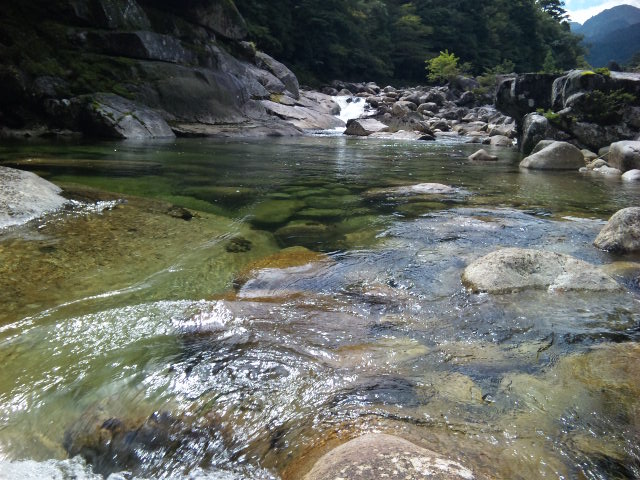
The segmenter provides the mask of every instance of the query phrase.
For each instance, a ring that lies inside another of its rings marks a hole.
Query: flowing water
[[[608,217],[619,208],[640,204],[640,187],[616,179],[559,172],[520,171],[516,152],[496,149],[500,162],[476,164],[465,159],[476,147],[448,141],[430,143],[366,140],[331,136],[253,141],[179,140],[167,143],[39,144],[1,146],[0,164],[27,168],[63,186],[72,200],[63,211],[0,234],[0,478],[138,478],[297,479],[329,448],[365,432],[393,433],[455,459],[475,471],[478,478],[524,479],[539,478],[638,478],[640,474],[640,257],[619,257],[596,250],[591,243]],[[466,265],[488,252],[511,246],[536,248],[569,254],[607,269],[625,289],[620,293],[597,293],[530,291],[500,295],[472,294],[459,280]],[[402,196],[394,187],[432,181],[456,187],[454,194]]]

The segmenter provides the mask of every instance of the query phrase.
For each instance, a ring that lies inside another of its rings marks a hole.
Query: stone
[[[607,165],[603,165],[591,170],[595,173],[601,174],[603,175],[620,176],[623,174],[622,173],[619,169],[611,167]]]
[[[390,480],[421,479],[458,480],[470,480],[474,478],[473,472],[459,463],[398,437],[385,434],[367,434],[337,447],[327,453],[316,462],[311,471],[304,476],[303,480],[349,479],[354,480],[377,480],[382,478]]]
[[[585,160],[585,162],[591,162],[597,159],[599,155],[587,149],[582,149],[581,151]]]
[[[283,83],[289,92],[297,99],[299,98],[299,85],[298,80],[294,73],[287,67],[263,52],[257,52],[255,59],[256,65],[261,68],[270,72]]]
[[[428,102],[426,103],[420,104],[417,109],[418,113],[422,114],[427,111],[430,112],[434,112],[434,113],[438,112],[439,108],[437,104],[433,102]]]
[[[423,183],[414,185],[377,189],[373,189],[364,193],[364,196],[368,198],[375,198],[399,196],[424,195],[451,195],[459,192],[459,190],[450,186],[438,183]]]
[[[237,9],[233,1],[223,0],[187,0],[183,2],[175,2],[177,11],[186,15],[187,19],[210,30],[222,36],[232,40],[242,40],[247,34],[247,26],[244,19]]]
[[[540,140],[535,146],[531,152],[532,154],[538,152],[542,150],[548,146],[554,143],[556,140]]]
[[[513,146],[513,142],[509,137],[501,135],[495,135],[490,138],[490,145],[494,146],[507,147],[511,147]]]
[[[31,172],[0,166],[0,229],[15,225],[20,225],[45,214],[59,209],[68,201],[60,195],[61,188]]]
[[[634,170],[629,170],[622,175],[622,180],[630,182],[640,182],[640,169],[632,169]]]
[[[368,136],[374,133],[381,132],[387,132],[390,128],[383,123],[371,118],[361,119],[352,119],[347,122],[347,128],[345,132],[346,135],[363,136]]]
[[[417,106],[413,102],[407,101],[399,101],[394,103],[392,109],[392,114],[398,117],[402,117],[417,109]]]
[[[535,146],[541,141],[549,138],[550,134],[550,128],[548,120],[544,116],[537,113],[532,113],[524,117],[522,131],[522,136],[521,149],[524,154],[528,154],[532,152]]]
[[[622,141],[611,144],[608,157],[608,162],[610,166],[617,168],[623,172],[634,169],[640,169],[640,142],[636,141]]]
[[[176,136],[164,119],[155,111],[145,106],[137,104],[118,95],[107,93],[100,93],[96,95],[85,97],[79,101],[84,104],[84,113],[79,120],[85,122],[83,130],[101,137],[128,139],[172,138]]]
[[[634,252],[640,251],[640,207],[628,207],[617,212],[613,215],[594,241],[594,245],[598,248],[609,251],[621,253]]]
[[[566,142],[561,142],[557,141],[549,145],[538,152],[527,157],[520,163],[520,167],[532,169],[553,170],[577,170],[585,165],[583,156],[580,150],[576,147]]]
[[[252,223],[261,226],[270,226],[279,225],[285,223],[299,210],[304,207],[304,203],[296,200],[267,200],[259,205],[254,209]]]
[[[551,108],[551,99],[552,87],[554,82],[558,76],[553,74],[536,74],[530,73],[512,77],[508,77],[503,80],[498,87],[496,94],[496,107],[500,112],[513,118],[517,121],[529,113],[534,112],[538,109],[547,110]]]
[[[496,294],[501,294],[530,289],[547,289],[551,291],[617,291],[622,289],[615,280],[593,265],[567,255],[551,252],[530,249],[512,248],[506,248],[491,253],[470,264],[463,272],[462,281],[468,288],[475,292],[484,292]]]
[[[598,158],[594,160],[587,164],[587,169],[592,170],[605,166],[608,166],[607,162],[602,159]]]
[[[482,149],[481,149],[476,152],[468,157],[469,160],[476,161],[497,161],[498,157],[494,155],[489,154],[486,150]]]
[[[290,123],[294,126],[303,130],[326,130],[335,128],[344,127],[344,122],[340,119],[332,115],[326,113],[322,113],[305,107],[295,105],[293,106],[286,105],[268,100],[262,100],[261,103],[269,113],[278,117]]]

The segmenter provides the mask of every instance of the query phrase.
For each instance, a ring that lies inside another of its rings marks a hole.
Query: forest
[[[461,66],[471,74],[480,74],[507,66],[518,72],[566,70],[584,64],[584,50],[580,45],[580,37],[570,32],[562,0],[455,0],[444,2],[440,0],[281,0],[236,0],[236,5],[248,23],[250,38],[258,47],[291,66],[302,81],[310,84],[331,79],[421,82],[425,80],[425,61],[446,50],[460,58]]]

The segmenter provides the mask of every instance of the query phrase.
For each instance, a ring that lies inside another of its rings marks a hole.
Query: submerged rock
[[[530,249],[506,248],[491,253],[475,261],[464,270],[461,281],[469,288],[475,292],[485,292],[498,294],[530,289],[601,291],[617,291],[621,288],[616,281],[595,266],[567,255],[551,252]]]
[[[453,187],[447,185],[436,183],[422,183],[414,185],[371,190],[365,193],[365,197],[374,198],[392,196],[428,195],[448,195],[457,193],[460,191]]]
[[[576,147],[566,142],[562,142],[556,141],[536,153],[527,157],[520,163],[520,167],[532,169],[551,170],[576,170],[585,166],[584,158],[582,152]]]
[[[60,195],[62,189],[52,183],[45,180],[33,173],[6,167],[0,166],[0,229],[9,226],[25,223],[46,213],[57,210],[68,201]]]
[[[489,154],[486,150],[482,149],[481,149],[476,152],[468,157],[470,159],[468,160],[477,161],[497,161],[498,157],[494,155]]]
[[[617,252],[629,252],[640,251],[640,207],[631,207],[620,210],[613,215],[607,224],[601,231],[594,242],[594,245],[600,249]]]
[[[375,480],[383,478],[392,480],[428,478],[445,480],[464,479],[470,480],[474,478],[473,472],[459,463],[398,437],[385,434],[367,434],[348,442],[332,450],[319,459],[309,473],[305,475],[304,480],[348,479]]]

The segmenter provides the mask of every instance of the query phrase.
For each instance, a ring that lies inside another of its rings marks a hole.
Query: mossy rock
[[[355,195],[341,195],[339,196],[334,196],[330,197],[324,196],[312,196],[305,198],[305,202],[308,207],[323,209],[335,209],[336,207],[352,205],[360,202],[360,197]]]
[[[275,226],[286,223],[290,218],[294,216],[297,211],[304,207],[304,203],[296,200],[267,200],[256,207],[253,213],[252,224],[260,226]]]
[[[214,203],[219,202],[225,204],[238,204],[247,202],[256,195],[255,190],[249,188],[226,186],[200,186],[198,187],[192,187],[180,192],[184,195],[188,195],[203,200]]]
[[[311,220],[295,220],[280,228],[274,234],[277,240],[283,245],[291,246],[296,245],[301,245],[309,247],[317,246],[320,243],[332,240],[336,232],[335,228],[332,229],[329,225]]]
[[[339,209],[321,208],[307,208],[300,211],[296,214],[297,217],[306,219],[327,220],[332,220],[339,219],[345,216],[345,212]]]
[[[443,210],[449,208],[446,204],[439,202],[412,202],[399,206],[395,209],[402,214],[411,217],[417,217],[421,215],[429,212]]]
[[[311,251],[305,247],[297,246],[293,246],[282,250],[273,254],[250,263],[236,275],[233,283],[236,288],[240,287],[253,277],[255,276],[258,271],[266,269],[282,269],[296,267],[315,262],[324,261],[328,259],[327,255]]]

